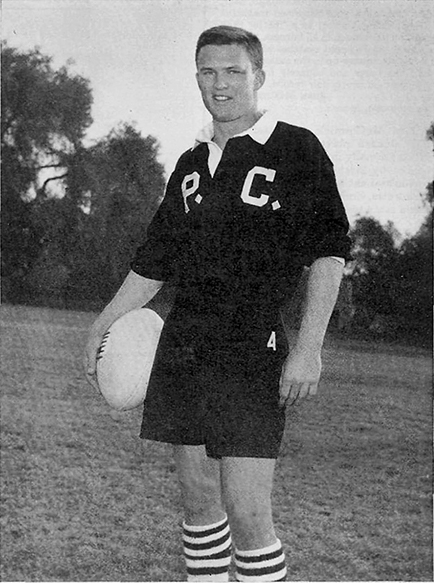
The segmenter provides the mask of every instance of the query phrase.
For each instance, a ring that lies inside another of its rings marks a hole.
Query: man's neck
[[[254,111],[252,115],[245,118],[226,122],[213,121],[214,133],[213,141],[223,150],[228,140],[237,135],[251,128],[259,120],[262,115],[261,111]]]

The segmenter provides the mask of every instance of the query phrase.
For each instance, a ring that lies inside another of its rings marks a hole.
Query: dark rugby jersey
[[[230,303],[244,301],[255,303],[281,302],[281,292],[288,289],[288,282],[297,281],[303,266],[308,266],[318,257],[335,256],[349,259],[348,221],[337,187],[332,163],[318,140],[310,131],[279,121],[263,145],[248,135],[232,137],[227,143],[213,177],[208,166],[209,149],[205,142],[182,155],[168,183],[165,196],[148,230],[146,242],[138,249],[131,268],[138,274],[151,279],[176,282],[181,291]]]

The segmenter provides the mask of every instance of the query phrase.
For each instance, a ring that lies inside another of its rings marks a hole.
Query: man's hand
[[[149,301],[159,290],[163,285],[162,281],[148,279],[137,274],[133,271],[130,271],[115,296],[98,317],[93,324],[90,330],[84,354],[83,362],[85,375],[88,382],[99,392],[96,374],[96,364],[98,351],[105,333],[116,320],[130,311],[146,305]]]
[[[93,388],[100,392],[96,376],[96,362],[98,350],[101,344],[102,340],[102,335],[95,332],[91,331],[89,335],[87,343],[85,349],[83,362],[85,375],[86,379],[90,384]]]
[[[303,399],[316,395],[321,372],[321,355],[320,350],[307,350],[296,348],[288,355],[283,365],[280,381],[280,404],[282,407],[286,404],[291,405]]]

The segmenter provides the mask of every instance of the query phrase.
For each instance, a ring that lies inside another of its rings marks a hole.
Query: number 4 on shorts
[[[274,350],[272,351],[276,351],[276,332],[274,331],[272,331],[268,340],[267,344],[267,348],[271,348]]]

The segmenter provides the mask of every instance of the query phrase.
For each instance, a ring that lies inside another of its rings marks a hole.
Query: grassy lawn
[[[85,382],[81,370],[81,352],[93,314],[5,306],[0,309],[1,336],[2,446],[1,581],[177,581],[185,579],[180,542],[181,507],[170,447],[139,440],[140,410],[115,415]],[[293,409],[289,414],[286,435],[276,474],[274,500],[276,524],[288,558],[289,580],[306,581],[432,581],[431,441],[431,357],[424,351],[329,339],[325,348],[323,381],[318,398]]]

